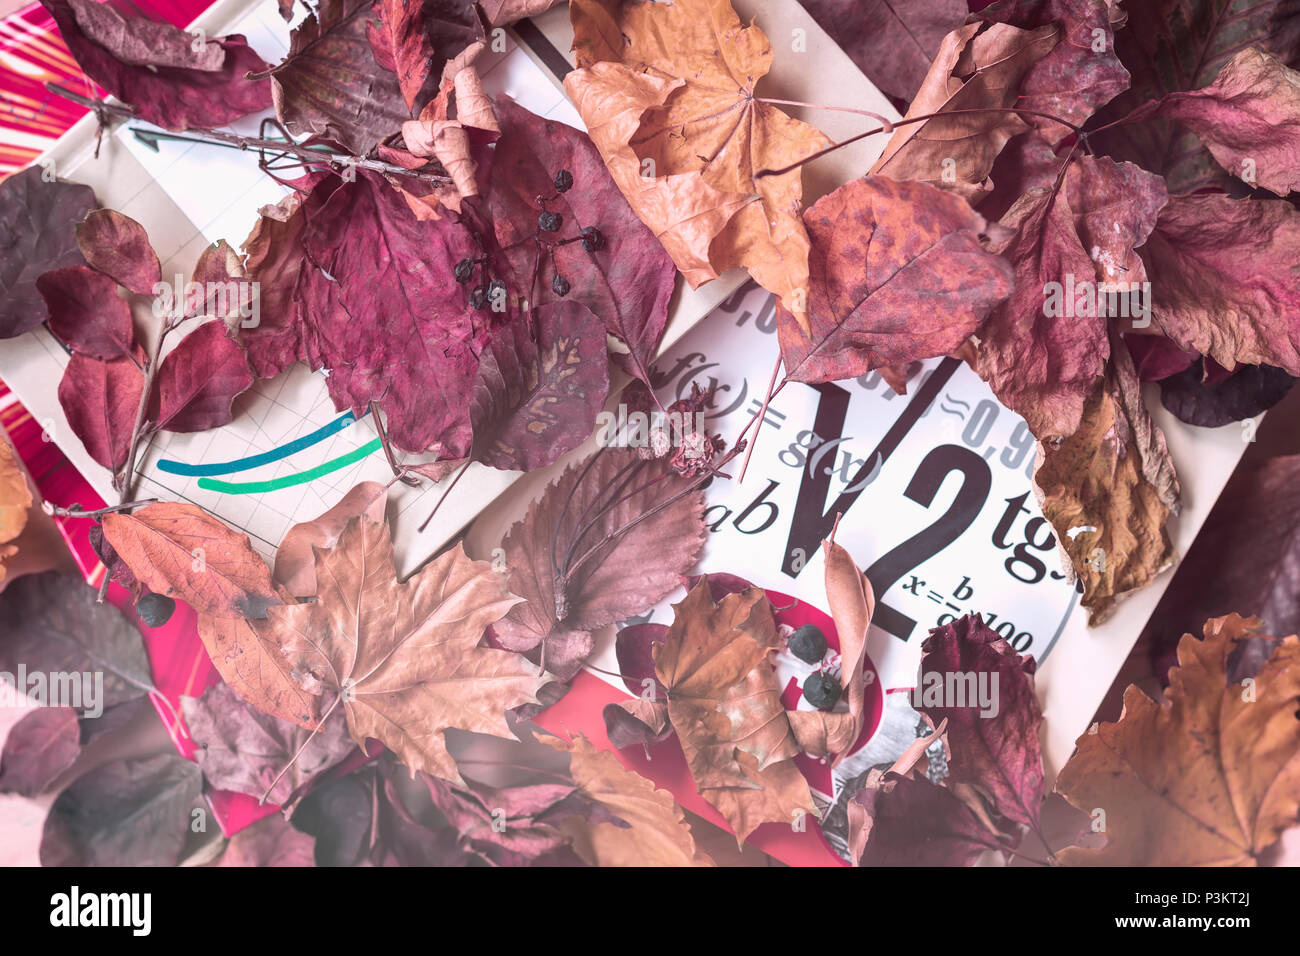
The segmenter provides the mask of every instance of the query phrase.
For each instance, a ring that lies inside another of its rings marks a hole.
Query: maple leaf
[[[201,804],[202,776],[197,765],[172,753],[138,760],[120,760],[91,769],[58,795],[46,820],[39,852],[42,866],[173,866],[179,863],[190,830],[191,812]]]
[[[1004,261],[980,248],[978,218],[965,203],[925,184],[895,182],[882,176],[855,180],[822,198],[803,214],[812,242],[808,304],[809,336],[784,309],[777,316],[784,363],[790,380],[816,383],[855,378],[879,367],[950,353],[962,344],[978,327],[991,308],[1011,291],[1011,269]]]
[[[1084,586],[1082,604],[1090,610],[1090,623],[1099,623],[1109,615],[1118,594],[1144,586],[1173,561],[1174,553],[1165,525],[1170,514],[1178,511],[1179,488],[1163,435],[1147,415],[1135,370],[1121,342],[1113,337],[1111,367],[1086,400],[1079,429],[1058,444],[1040,446],[1042,458],[1033,476],[1041,507]]]
[[[273,568],[273,577],[276,583],[293,595],[306,596],[316,593],[317,585],[315,574],[314,548],[333,548],[350,519],[364,512],[373,522],[383,521],[387,499],[387,488],[382,483],[366,481],[354,486],[333,506],[315,519],[295,524],[282,538],[276,552]]]
[[[264,713],[312,730],[319,724],[320,699],[300,686],[293,669],[276,644],[243,618],[219,617],[199,612],[197,620],[198,635],[219,675],[242,698]]]
[[[812,155],[829,142],[823,134],[755,96],[755,84],[769,71],[774,53],[764,33],[754,25],[744,26],[726,0],[679,0],[673,4],[637,3],[621,5],[610,0],[576,0],[571,7],[577,70],[565,77],[565,86],[628,201],[661,240],[693,287],[729,268],[743,265],[759,283],[778,295],[787,309],[803,322],[809,241],[798,215],[802,192],[800,170],[755,178],[760,171],[782,169]],[[656,185],[642,183],[646,169]]]
[[[68,707],[40,707],[30,712],[10,728],[0,755],[0,794],[11,793],[30,798],[46,792],[62,773],[71,767],[81,752],[80,729],[75,709]]]
[[[1170,198],[1141,254],[1152,281],[1152,314],[1156,324],[1176,345],[1207,355],[1231,371],[1238,363],[1273,365],[1300,376],[1300,290],[1293,279],[1294,264],[1300,260],[1300,211],[1284,200],[1234,200],[1220,194]]]
[[[460,545],[440,555],[405,582],[397,581],[387,523],[377,523],[361,515],[351,520],[332,549],[316,551],[316,577],[321,586],[313,603],[269,608],[266,622],[253,625],[266,640],[276,643],[295,670],[311,677],[310,691],[334,695],[329,710],[341,704],[354,739],[363,744],[367,736],[380,740],[414,771],[422,769],[454,781],[460,779],[442,734],[449,727],[506,736],[505,709],[531,701],[546,679],[517,654],[479,645],[485,630],[518,601],[488,563],[469,560]]]
[[[336,407],[364,416],[373,402],[385,413],[390,440],[404,450],[419,453],[437,444],[443,458],[465,457],[471,445],[469,407],[464,397],[472,390],[478,353],[490,331],[490,321],[468,307],[466,291],[454,280],[453,263],[477,255],[469,232],[448,220],[420,221],[382,177],[360,169],[354,182],[323,181],[304,202],[278,210],[287,220],[265,219],[250,240],[249,278],[270,281],[276,312],[268,301],[260,326],[239,332],[259,376],[270,375],[301,359],[315,368],[329,368],[328,388]]]
[[[870,172],[897,180],[916,180],[951,189],[972,202],[990,188],[987,179],[996,157],[1008,140],[1030,128],[1026,122],[1006,109],[1015,105],[1020,82],[1031,66],[1049,53],[1060,39],[1060,28],[1048,25],[1028,32],[999,22],[981,30],[981,24],[970,23],[948,34],[904,119],[939,114],[927,120],[897,126]]]
[[[674,264],[650,228],[640,221],[610,176],[589,136],[563,123],[539,117],[502,96],[492,104],[501,136],[492,149],[489,175],[479,187],[501,253],[491,259],[493,266],[504,259],[514,274],[514,288],[535,305],[568,300],[580,302],[602,319],[608,332],[627,346],[626,368],[644,382],[650,382],[649,367],[664,332],[676,277]],[[564,245],[528,241],[538,234],[538,196],[551,196],[544,208],[561,215],[561,230],[553,237]],[[562,170],[570,172],[574,186],[556,196],[555,177]],[[598,229],[599,241],[590,249],[577,239],[587,229]],[[551,284],[558,275],[571,286],[565,296],[559,296]],[[489,162],[479,163],[486,174]]]
[[[284,60],[269,71],[275,108],[280,119],[291,129],[315,133],[342,146],[355,155],[367,155],[382,140],[398,130],[411,115],[396,73],[379,65],[368,32],[367,24],[376,0],[322,0],[290,36],[290,49]]]
[[[911,99],[923,81],[945,35],[966,19],[969,8],[964,0],[806,0],[801,4],[817,22],[879,89],[894,101],[905,103]]]
[[[284,806],[316,778],[355,750],[341,714],[335,714],[316,732],[261,712],[245,703],[228,685],[220,684],[208,688],[200,698],[182,697],[181,711],[197,749],[195,758],[209,784],[215,788],[249,794]]]
[[[1170,671],[1170,685],[1158,701],[1131,685],[1124,694],[1124,711],[1117,722],[1095,725],[1077,741],[1075,753],[1057,776],[1056,791],[1087,813],[1100,806],[1106,809],[1106,845],[1095,849],[1068,847],[1057,855],[1066,865],[1251,865],[1295,820],[1300,808],[1300,725],[1293,716],[1300,691],[1300,639],[1293,635],[1277,642],[1249,687],[1228,680],[1229,659],[1242,640],[1259,634],[1261,622],[1234,614],[1206,622],[1203,641],[1188,633],[1178,645],[1178,666]]]
[[[79,66],[93,80],[131,107],[139,118],[171,130],[220,126],[271,106],[271,88],[265,80],[247,78],[247,74],[263,71],[267,66],[239,34],[210,38],[197,45],[191,35],[173,26],[139,17],[123,19],[112,9],[92,0],[41,0]]]
[[[470,411],[475,446],[472,457],[492,467],[528,471],[548,465],[583,442],[592,432],[609,387],[605,329],[600,319],[578,300],[544,304],[535,310],[536,329],[529,329],[524,321],[515,320],[501,327],[483,349],[473,391]]]
[[[399,87],[408,107],[416,110],[435,95],[444,64],[471,44],[485,40],[484,30],[472,0],[381,0],[375,6],[381,25],[369,24],[369,39],[378,61],[381,56],[392,61],[392,65],[382,64],[397,73]]]
[[[1054,24],[1061,30],[1061,40],[1028,70],[1020,83],[1016,107],[1038,111],[1080,126],[1097,110],[1129,87],[1130,75],[1116,53],[1116,30],[1125,24],[1128,11],[1113,0],[1000,0],[972,15],[988,23],[1005,23],[1028,31]],[[1038,134],[1054,145],[1070,134],[1069,128],[1044,117],[1026,116],[1025,120],[1036,127]]]
[[[979,615],[966,615],[951,623],[932,629],[924,644],[920,675],[934,674],[947,683],[951,675],[975,675],[978,681],[987,681],[997,711],[987,714],[970,693],[963,706],[956,706],[953,699],[925,700],[923,682],[921,710],[936,726],[945,719],[949,753],[947,785],[969,784],[987,796],[999,816],[1041,834],[1040,811],[1043,798],[1044,772],[1038,733],[1043,714],[1034,689],[1035,660],[1017,653],[1000,634],[988,627]]]
[[[598,749],[580,733],[568,742],[549,737],[546,742],[570,754],[570,772],[578,789],[590,799],[602,805],[624,825],[608,821],[589,822],[575,817],[560,821],[556,826],[568,835],[579,855],[595,866],[712,866],[717,864],[696,843],[682,810],[668,791],[656,789],[652,782],[625,768],[613,752]]]
[[[727,820],[741,843],[763,822],[792,822],[805,812],[815,812],[807,784],[791,758],[800,751],[780,700],[780,690],[767,657],[776,644],[776,624],[764,592],[755,588],[728,595],[715,604],[706,579],[697,584],[674,609],[674,621],[664,641],[654,649],[656,673],[667,694],[667,713],[680,742],[697,789]]]
[[[0,670],[14,676],[22,663],[29,673],[60,674],[103,673],[103,692],[97,704],[107,708],[155,690],[150,665],[139,631],[115,607],[96,603],[96,593],[79,575],[51,571],[14,578],[0,593]]]
[[[167,502],[147,505],[132,512],[118,512],[102,515],[103,536],[137,579],[151,591],[184,600],[202,614],[231,618],[265,618],[268,607],[281,602],[272,585],[269,568],[248,542],[248,538],[192,504]]]
[[[45,179],[46,171],[37,164],[5,178],[0,184],[0,339],[12,337],[37,327],[47,316],[36,283],[41,273],[82,264],[83,260],[76,242],[73,225],[99,204],[89,186]]]
[[[1129,25],[1116,35],[1116,50],[1132,76],[1132,87],[1096,115],[1095,124],[1107,127],[1089,138],[1095,147],[1118,159],[1129,160],[1165,177],[1171,194],[1187,194],[1209,186],[1221,187],[1230,180],[1194,132],[1158,115],[1147,122],[1115,124],[1146,103],[1173,92],[1197,90],[1210,84],[1231,58],[1248,45],[1261,45],[1293,69],[1300,67],[1300,46],[1297,42],[1294,11],[1286,0],[1150,0],[1139,4],[1125,4]]]
[[[979,344],[972,366],[1007,406],[1022,416],[1039,441],[1071,435],[1079,426],[1086,399],[1105,370],[1109,347],[1106,316],[1097,314],[1096,302],[1109,307],[1109,297],[1090,299],[1083,293],[1103,282],[1122,293],[1144,277],[1135,248],[1146,241],[1167,198],[1161,178],[1126,163],[1080,156],[1069,165],[1060,190],[1032,190],[1020,199],[1001,222],[1014,232],[992,249],[1012,261],[1015,271],[1015,290],[992,314],[979,333]],[[1075,302],[1065,302],[1066,288],[1076,289]],[[1049,296],[1050,283],[1060,290],[1054,301]]]
[[[524,518],[511,527],[502,544],[510,574],[510,590],[526,599],[492,628],[501,645],[520,652],[532,650],[548,638],[574,631],[587,632],[646,610],[671,593],[695,561],[704,543],[703,496],[663,460],[644,461],[634,449],[605,447],[583,463],[571,465],[533,502]]]
[[[229,839],[215,865],[219,867],[303,867],[313,865],[315,840],[296,829],[279,814],[273,814],[241,830]]]

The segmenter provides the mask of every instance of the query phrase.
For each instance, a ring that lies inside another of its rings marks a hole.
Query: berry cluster
[[[788,639],[788,649],[794,656],[808,663],[821,664],[829,646],[823,631],[815,625],[803,625],[795,630]],[[839,682],[821,669],[807,676],[802,686],[804,698],[813,706],[821,710],[831,710],[840,698],[842,690]]]

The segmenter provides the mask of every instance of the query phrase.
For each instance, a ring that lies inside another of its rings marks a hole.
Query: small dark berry
[[[562,169],[555,174],[554,181],[554,187],[558,193],[563,193],[568,191],[573,185],[574,181],[571,172],[566,169]]]
[[[539,214],[538,221],[539,231],[551,233],[556,232],[561,228],[562,222],[562,216],[558,213],[548,211],[544,211]]]
[[[824,634],[820,628],[814,625],[803,625],[796,629],[788,641],[789,650],[795,657],[810,663],[817,663],[821,661],[825,654],[827,647],[827,642]]]
[[[136,605],[136,610],[144,624],[151,628],[157,628],[166,623],[172,615],[175,607],[175,602],[171,597],[151,592],[147,592],[139,598]]]
[[[474,261],[468,258],[464,258],[456,263],[454,270],[454,276],[457,282],[463,284],[467,283],[472,278],[474,269]]]
[[[553,278],[551,284],[552,289],[555,294],[562,297],[567,295],[570,290],[570,283],[562,276],[557,274]]]
[[[604,239],[603,235],[598,228],[590,226],[582,229],[582,245],[585,251],[592,253],[604,247]]]
[[[468,301],[471,308],[478,310],[484,309],[487,303],[487,290],[482,286],[478,286],[470,292]]]
[[[809,675],[802,686],[804,698],[815,707],[821,710],[829,710],[834,707],[841,694],[841,689],[839,684],[829,676],[821,672],[815,672]]]

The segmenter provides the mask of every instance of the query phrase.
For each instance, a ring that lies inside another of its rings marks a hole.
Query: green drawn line
[[[230,482],[204,477],[199,479],[198,486],[203,489],[235,494],[266,493],[308,482],[358,461],[366,457],[382,447],[381,439],[376,438],[371,441],[347,453],[308,470],[270,480],[249,482]]]

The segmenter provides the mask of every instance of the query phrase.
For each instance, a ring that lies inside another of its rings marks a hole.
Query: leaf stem
[[[754,179],[785,174],[834,151],[870,136],[886,132],[892,132],[895,128],[926,121],[938,117],[968,114],[1007,113],[1022,115],[1031,115],[1050,120],[1071,129],[1080,139],[1085,139],[1088,135],[1081,127],[1053,115],[1034,110],[1007,107],[1003,108],[975,108],[940,111],[899,120],[861,133],[817,151],[796,162],[777,170],[767,169],[760,170],[754,174]]]
[[[264,804],[281,779],[297,761],[306,748],[320,731],[325,723],[343,699],[343,693],[341,693],[322,716],[307,738],[292,756],[289,761],[274,778],[259,801],[259,805]]]
[[[765,420],[765,416],[776,387],[778,375],[782,366],[783,357],[778,350],[778,356],[765,394],[765,398],[757,416],[758,426],[753,439],[748,445],[744,459],[736,481],[738,486],[742,483],[762,425]]]
[[[397,463],[383,422],[376,404],[372,400],[369,404],[369,410],[390,468],[396,479],[411,487],[418,487],[420,483],[418,478],[408,473],[407,469]]]

